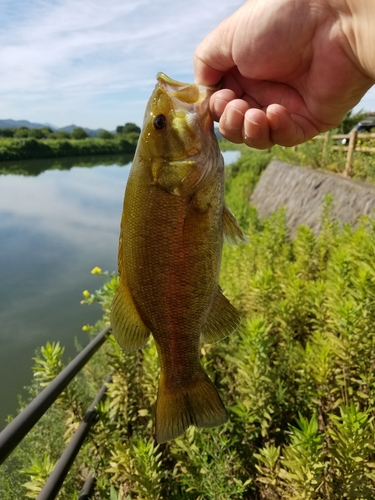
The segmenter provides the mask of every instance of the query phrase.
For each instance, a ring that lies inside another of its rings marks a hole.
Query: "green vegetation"
[[[311,140],[294,148],[284,148],[276,145],[272,150],[275,157],[283,161],[296,165],[306,166],[334,173],[342,174],[345,168],[347,152],[342,149],[336,151],[332,149],[332,146],[341,146],[341,141],[334,141],[331,136],[325,149],[323,148],[324,138]],[[352,179],[375,183],[375,157],[374,153],[361,152],[356,150],[353,158],[352,167]],[[358,146],[362,145],[371,148],[375,148],[375,139],[358,139]]]
[[[135,146],[122,138],[115,139],[111,140],[91,138],[87,138],[83,141],[78,139],[65,139],[67,140],[52,139],[45,141],[28,138],[24,140],[4,139],[0,141],[0,161],[63,157],[113,154],[129,154],[135,152]]]
[[[343,148],[341,140],[333,140],[331,137],[337,134],[348,134],[356,124],[369,115],[361,111],[354,114],[350,110],[345,116],[343,121],[338,128],[331,131],[328,142],[324,147],[325,140],[323,136],[319,139],[314,139],[293,148],[287,148],[279,146],[275,146],[272,150],[273,154],[279,159],[293,164],[311,167],[333,173],[343,174],[345,168],[347,153]],[[351,176],[354,179],[368,182],[375,183],[375,157],[374,152],[362,152],[356,149],[352,163]],[[375,138],[365,138],[357,139],[357,146],[363,146],[369,148],[375,148]],[[333,146],[339,147],[339,150],[333,150]]]
[[[264,500],[369,499],[375,498],[375,370],[375,223],[365,217],[357,228],[341,227],[330,219],[331,199],[326,200],[320,235],[316,236],[307,227],[300,227],[293,241],[288,240],[283,210],[277,213],[263,223],[259,221],[255,210],[248,207],[248,198],[270,154],[250,151],[229,169],[226,196],[248,236],[249,244],[224,248],[221,285],[225,293],[242,313],[243,321],[239,331],[217,344],[202,346],[203,365],[217,386],[230,413],[230,421],[224,426],[212,430],[191,428],[181,437],[167,444],[157,445],[153,439],[153,415],[157,391],[158,363],[155,345],[151,340],[143,351],[124,354],[112,337],[107,341],[80,375],[0,470],[0,497],[5,500],[25,497],[36,498],[45,479],[59,455],[64,440],[68,440],[105,377],[113,369],[113,380],[108,386],[107,399],[100,404],[98,420],[58,499],[76,499],[84,478],[89,471],[94,471],[98,479],[94,498],[107,500],[152,499],[221,500],[244,499]],[[29,392],[33,396],[62,369],[63,348],[57,343],[44,346],[35,358],[34,380]],[[83,327],[92,335],[109,321],[110,306],[118,278],[95,268],[92,272],[107,279],[102,288],[94,293],[84,292],[84,303],[99,302],[103,308],[103,319],[94,327]]]
[[[119,126],[116,135],[104,130],[100,130],[97,138],[89,137],[86,131],[80,127],[76,127],[71,133],[64,131],[54,131],[48,127],[30,129],[26,127],[20,127],[16,129],[0,129],[0,162],[5,161],[32,159],[55,158],[77,156],[118,154],[134,154],[136,146],[138,141],[140,130],[135,124],[128,123],[123,127]]]
[[[87,132],[82,128],[80,127],[76,127],[71,133],[71,134],[72,139],[83,140],[81,139],[86,139],[88,136]]]
[[[341,140],[333,140],[332,136],[338,134],[348,134],[356,124],[368,116],[368,113],[362,111],[355,113],[349,111],[345,116],[341,124],[335,129],[331,131],[328,143],[324,146],[325,141],[323,135],[318,139],[314,139],[292,148],[287,147],[275,146],[268,153],[272,153],[272,157],[292,164],[310,167],[328,172],[342,174],[345,168],[347,153],[343,148]],[[375,156],[374,152],[361,152],[356,148],[352,165],[351,175],[353,179],[358,180],[375,183]],[[219,142],[221,150],[240,150],[246,159],[251,151],[243,144],[235,144],[230,142],[225,139],[220,139]],[[357,147],[362,146],[375,149],[375,138],[365,138],[357,139]],[[333,146],[340,147],[337,151],[333,150]],[[362,134],[366,135],[366,133],[360,132]]]
[[[353,113],[353,110],[349,110],[345,115],[343,120],[337,129],[335,129],[334,133],[339,134],[349,134],[352,129],[353,129],[355,125],[368,116],[368,115],[369,114],[362,110],[358,111],[360,112]]]

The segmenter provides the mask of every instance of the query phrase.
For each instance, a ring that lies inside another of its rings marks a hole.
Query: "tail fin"
[[[201,428],[218,426],[226,422],[228,418],[226,410],[219,396],[215,387],[202,368],[198,378],[193,381],[190,386],[172,390],[166,387],[164,379],[162,374],[160,381],[156,413],[156,439],[158,443],[162,443],[174,439],[183,433],[189,426],[194,425]]]

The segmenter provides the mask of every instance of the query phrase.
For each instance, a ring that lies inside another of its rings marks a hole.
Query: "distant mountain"
[[[61,131],[67,132],[71,133],[75,128],[79,128],[76,125],[72,124],[73,125],[66,126],[59,129]]]
[[[17,128],[23,126],[27,127],[31,129],[36,128],[42,128],[47,126],[56,131],[65,131],[71,133],[77,126],[73,124],[65,127],[59,128],[53,125],[49,124],[42,124],[30,122],[27,120],[14,120],[10,119],[2,120],[0,118],[0,128]],[[98,129],[92,129],[81,127],[85,130],[89,137],[97,137],[102,128]]]
[[[17,120],[8,119],[4,120],[0,120],[0,128],[17,128],[23,126],[30,128],[30,129],[35,128],[42,128],[46,126],[45,124],[33,123],[26,120]],[[56,129],[56,127],[53,127],[49,125],[52,128]]]

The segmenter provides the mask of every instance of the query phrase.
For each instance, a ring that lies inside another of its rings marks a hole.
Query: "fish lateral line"
[[[155,417],[155,433],[158,442],[166,442],[180,435],[192,424],[200,428],[219,426],[226,422],[228,416],[217,390],[200,363],[200,350],[202,343],[212,343],[220,341],[239,327],[241,319],[239,313],[225,296],[219,286],[220,267],[224,237],[234,242],[245,241],[245,237],[234,216],[224,204],[224,165],[209,112],[209,98],[214,89],[176,81],[159,72],[156,85],[147,105],[143,126],[126,187],[121,224],[118,261],[119,265],[119,284],[113,300],[111,315],[114,337],[125,351],[140,349],[147,343],[151,333],[155,340],[161,371]]]

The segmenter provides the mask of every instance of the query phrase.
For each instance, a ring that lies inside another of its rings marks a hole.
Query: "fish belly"
[[[161,368],[161,374],[156,414],[156,438],[160,443],[178,436],[190,425],[202,427],[212,427],[226,422],[227,414],[214,386],[200,365],[199,356],[202,332],[214,300],[218,293],[218,285],[223,238],[222,218],[223,206],[223,172],[219,169],[210,184],[193,196],[184,198],[173,195],[152,184],[147,176],[139,176],[136,169],[129,177],[124,204],[119,257],[120,280],[130,296],[136,310],[146,333],[151,332],[157,345]]]
[[[168,358],[177,342],[180,342],[179,350],[186,353],[192,352],[196,358],[199,349],[200,335],[218,285],[223,238],[222,222],[223,196],[223,185],[222,172],[218,172],[212,183],[205,189],[191,197],[183,198],[168,193],[137,176],[130,177],[123,211],[131,216],[123,219],[122,232],[122,259],[128,286],[142,320],[152,333],[164,358]],[[178,362],[183,364],[183,359],[178,358]]]

